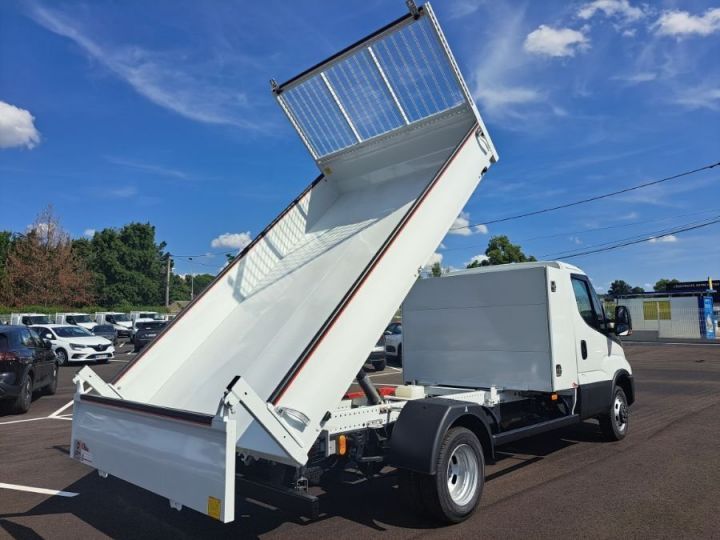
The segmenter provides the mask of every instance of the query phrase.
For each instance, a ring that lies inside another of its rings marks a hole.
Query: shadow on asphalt
[[[75,498],[52,497],[26,512],[13,514],[0,514],[0,528],[15,538],[24,539],[41,538],[33,530],[8,520],[15,518],[61,514],[70,514],[102,533],[113,538],[177,538],[186,537],[239,538],[256,537],[276,530],[288,524],[300,526],[300,533],[304,525],[337,517],[363,525],[374,531],[386,531],[388,526],[413,529],[435,529],[442,525],[424,518],[401,506],[395,470],[368,479],[346,472],[341,479],[322,482],[320,486],[320,517],[314,521],[246,497],[250,494],[237,493],[236,521],[224,525],[201,514],[188,509],[178,512],[170,508],[167,500],[114,477],[101,479],[94,471],[63,490],[80,493]],[[597,423],[586,422],[579,426],[541,435],[502,447],[498,450],[497,465],[492,467],[486,478],[488,482],[534,464],[562,449],[580,442],[603,442]],[[58,445],[52,448],[67,455],[68,446]]]

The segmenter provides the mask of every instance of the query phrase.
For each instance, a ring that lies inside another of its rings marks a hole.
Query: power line
[[[712,225],[720,223],[720,218],[718,218],[708,222],[696,225],[678,229],[659,235],[655,235],[644,238],[621,243],[606,247],[587,251],[579,252],[562,257],[564,259],[568,259],[587,255],[602,252],[613,250],[632,245],[650,241],[656,239],[706,227]]]
[[[663,178],[628,187],[620,190],[599,195],[551,207],[523,213],[473,224],[451,228],[450,230],[457,230],[469,228],[484,224],[485,225],[509,221],[546,213],[579,205],[595,201],[666,182],[720,166],[720,162],[716,162],[702,167],[687,171]]]
[[[644,238],[649,235],[653,237],[663,236],[666,233],[671,235],[674,230],[692,226],[704,223],[708,220],[720,218],[720,215],[717,215],[672,226],[653,231],[649,231],[624,238],[615,239],[610,241],[589,245],[581,249],[602,247],[612,245],[618,242],[630,241],[637,239]],[[566,254],[577,252],[577,248],[552,253],[552,257],[556,257],[561,258]],[[543,258],[551,255],[547,255],[542,255]]]
[[[701,211],[678,214],[661,218],[649,220],[640,220],[618,225],[614,225],[601,227],[594,227],[549,235],[544,235],[525,238],[515,239],[515,241],[522,242],[526,242],[543,239],[581,235],[585,233],[632,227],[635,226],[666,221],[682,217],[693,216],[718,212],[720,208],[714,208]],[[487,243],[482,244],[460,245],[462,246],[439,248],[443,252],[485,247]]]

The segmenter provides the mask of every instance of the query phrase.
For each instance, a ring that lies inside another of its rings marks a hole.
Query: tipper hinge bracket
[[[74,376],[73,381],[76,386],[76,393],[83,394],[87,391],[82,385],[86,384],[93,388],[100,396],[118,399],[124,399],[120,393],[113,385],[106,382],[90,368],[85,366]]]
[[[243,377],[236,377],[228,386],[220,407],[232,410],[239,404],[261,425],[277,444],[283,448],[293,460],[302,466],[307,460],[307,450],[280,413],[275,410],[274,406],[261,398]]]

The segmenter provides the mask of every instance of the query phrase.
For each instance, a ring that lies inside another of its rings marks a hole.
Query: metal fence
[[[698,307],[688,306],[679,306],[667,300],[644,299],[640,301],[625,301],[621,299],[615,302],[605,302],[605,308],[607,313],[611,314],[617,304],[624,305],[629,309],[632,318],[633,330],[657,333],[657,337],[661,339],[679,338],[684,339],[697,339],[704,338],[713,328],[715,336],[719,335],[717,326],[717,317],[707,322],[704,310]],[[711,328],[706,328],[706,325],[711,325]]]

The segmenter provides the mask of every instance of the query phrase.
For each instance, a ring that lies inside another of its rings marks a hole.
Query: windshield
[[[54,328],[55,333],[60,337],[86,337],[94,335],[86,329],[81,327],[73,326],[63,326]]]
[[[115,314],[111,316],[115,322],[129,322],[130,320],[129,316],[128,315],[123,313],[124,314]]]
[[[38,324],[50,324],[50,321],[48,316],[28,316],[27,319],[31,322],[29,323],[35,325]]]
[[[140,313],[138,318],[144,319],[163,320],[161,315],[157,313]]]
[[[115,333],[115,328],[111,325],[97,325],[92,329],[93,333]]]
[[[88,315],[82,314],[78,315],[74,315],[72,316],[77,323],[88,323],[93,322]]]

